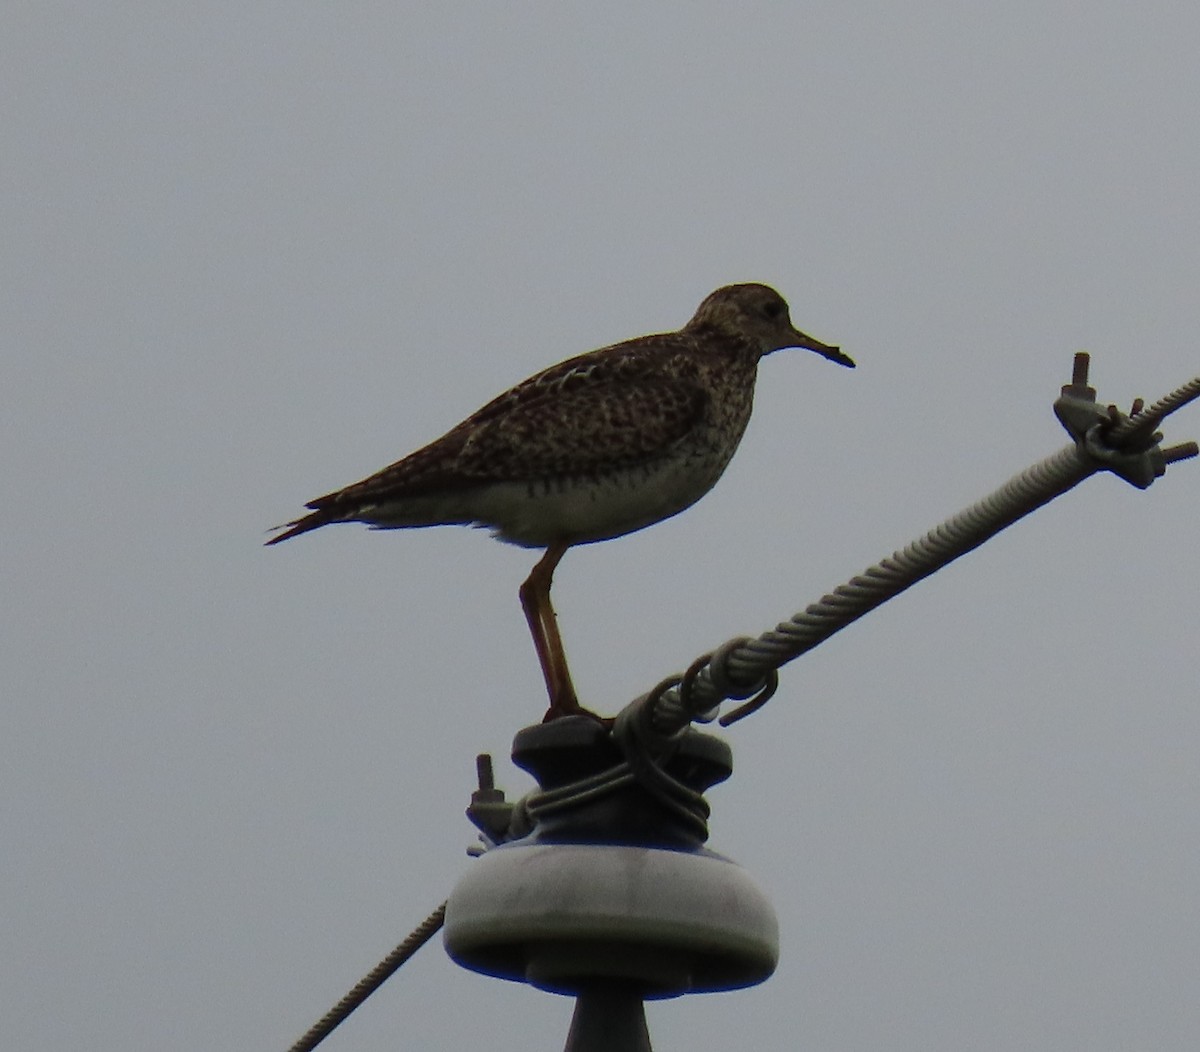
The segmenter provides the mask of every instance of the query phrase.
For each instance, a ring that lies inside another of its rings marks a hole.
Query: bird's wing
[[[509,481],[561,476],[582,476],[601,470],[632,467],[656,458],[687,435],[703,417],[709,399],[703,387],[687,378],[658,376],[636,382],[595,380],[574,388],[565,385],[538,398],[524,400],[517,408],[476,425],[465,438],[454,469],[465,483],[484,478]]]
[[[686,337],[673,333],[644,337],[561,362],[532,377],[489,402],[442,437],[362,481],[309,502],[308,507],[333,517],[343,510],[397,496],[416,496],[434,491],[476,485],[483,481],[515,481],[559,475],[585,474],[603,467],[629,466],[650,460],[686,435],[705,415],[709,398],[686,353]]]

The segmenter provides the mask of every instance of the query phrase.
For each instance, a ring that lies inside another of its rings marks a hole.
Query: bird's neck
[[[739,330],[709,323],[702,323],[689,328],[699,345],[704,347],[711,354],[722,359],[739,363],[753,370],[767,351]]]

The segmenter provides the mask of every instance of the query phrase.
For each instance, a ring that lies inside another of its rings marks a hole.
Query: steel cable
[[[653,716],[654,728],[666,735],[707,713],[725,699],[756,698],[720,718],[726,726],[761,707],[771,695],[778,669],[821,643],[846,626],[949,563],[980,546],[991,537],[1102,469],[1109,469],[1143,488],[1171,462],[1197,455],[1195,442],[1158,451],[1155,429],[1165,416],[1200,396],[1200,377],[1194,378],[1147,409],[1138,404],[1128,417],[1110,407],[1107,413],[1089,401],[1095,393],[1086,388],[1087,358],[1077,355],[1074,385],[1067,387],[1055,410],[1069,402],[1060,418],[1077,441],[1019,473],[994,492],[954,516],[760,636],[728,641],[690,681],[661,692]]]
[[[402,942],[366,975],[320,1020],[315,1024],[290,1048],[289,1052],[312,1052],[318,1045],[443,926],[447,902],[443,902]]]

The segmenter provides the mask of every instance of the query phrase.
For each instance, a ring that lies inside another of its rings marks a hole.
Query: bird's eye
[[[784,309],[784,304],[778,300],[773,300],[764,304],[762,308],[762,314],[769,319],[777,319],[782,313]]]

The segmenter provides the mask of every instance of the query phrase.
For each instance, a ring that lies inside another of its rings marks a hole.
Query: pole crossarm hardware
[[[819,645],[839,630],[986,541],[1010,525],[1101,470],[1109,471],[1145,490],[1171,463],[1197,456],[1199,450],[1195,441],[1160,449],[1162,435],[1156,430],[1165,417],[1200,396],[1200,375],[1148,408],[1138,399],[1127,416],[1114,405],[1101,406],[1088,382],[1089,355],[1075,354],[1072,382],[1064,386],[1053,411],[1074,443],[1019,473],[989,496],[962,511],[758,638],[740,637],[697,659],[684,675],[671,677],[631,704],[651,708],[654,728],[665,736],[709,715],[724,699],[745,701],[719,720],[725,727],[759,709],[776,690],[779,668]]]

